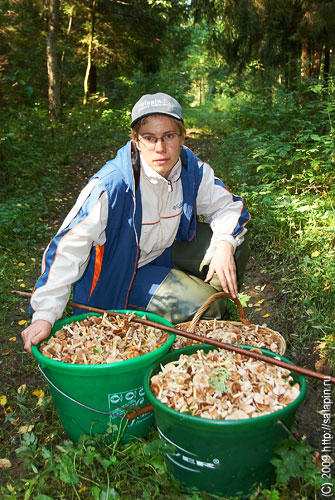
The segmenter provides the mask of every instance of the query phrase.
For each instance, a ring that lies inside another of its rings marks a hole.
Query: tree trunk
[[[89,75],[88,88],[89,94],[95,94],[97,91],[97,69],[95,64],[93,63],[92,62]]]
[[[310,76],[318,79],[320,74],[320,70],[322,53],[322,47],[321,45],[321,49],[315,50],[314,53],[313,60],[310,73]]]
[[[61,108],[60,83],[58,52],[57,49],[57,36],[59,20],[59,8],[60,0],[47,0],[47,19],[46,42],[47,65],[48,77],[48,88],[49,110],[52,121],[56,121],[60,118]]]
[[[89,22],[88,45],[88,50],[87,63],[86,72],[84,80],[84,93],[83,104],[86,106],[89,93],[89,81],[92,68],[93,48],[94,33],[95,25],[95,12],[96,8],[97,0],[92,0],[90,5],[88,18]]]
[[[310,54],[309,41],[307,37],[302,38],[301,55],[301,77],[305,78],[310,76]]]
[[[329,78],[330,74],[330,49],[328,45],[326,45],[324,51],[324,68],[323,73],[324,71],[324,77],[325,83],[328,83]]]
[[[71,31],[73,19],[75,11],[75,7],[73,5],[70,9],[69,14],[68,26],[66,32],[67,37],[68,37]],[[65,55],[65,50],[63,50],[61,56],[60,61],[60,77],[61,87],[62,85],[63,69],[64,65]]]

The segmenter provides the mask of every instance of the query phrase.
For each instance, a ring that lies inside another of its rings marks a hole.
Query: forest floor
[[[285,357],[297,364],[314,370],[317,358],[309,346],[302,348],[300,343],[296,344],[294,338],[288,338],[292,328],[287,324],[286,303],[286,295],[281,292],[280,285],[267,270],[267,255],[260,256],[252,252],[246,273],[243,292],[251,297],[245,310],[248,318],[255,324],[263,324],[283,335],[287,343]],[[17,298],[14,310],[9,310],[1,327],[0,343],[1,351],[0,369],[2,373],[1,395],[6,395],[9,407],[14,403],[9,394],[15,393],[21,385],[26,384],[30,393],[37,389],[47,388],[36,368],[35,359],[23,351],[20,332],[25,327],[17,325],[27,307],[27,300]],[[57,227],[73,204],[80,190],[93,173],[97,171],[106,161],[114,156],[116,151],[107,150],[96,155],[85,155],[72,164],[69,169],[67,190],[54,213],[49,213],[49,220],[44,220],[44,223]],[[323,382],[309,379],[306,399],[297,413],[296,427],[300,438],[306,435],[306,441],[315,448],[321,450],[321,415],[317,412],[322,409]],[[15,420],[15,411],[13,419],[5,419],[3,430],[8,446],[8,456],[13,462],[12,474],[21,477],[20,465],[15,458],[13,448],[18,445],[19,428],[26,423],[22,418]],[[47,245],[48,241],[41,241],[41,246],[35,249],[36,260],[28,267],[22,268],[21,274],[9,279],[12,287],[18,289],[24,276],[25,290],[31,291],[38,276],[43,247]],[[205,157],[210,143],[209,139],[200,141],[192,138],[186,143],[196,153],[201,149],[201,156]],[[27,423],[31,416],[27,412]],[[299,317],[295,324],[299,325]],[[6,404],[3,409],[6,414]]]

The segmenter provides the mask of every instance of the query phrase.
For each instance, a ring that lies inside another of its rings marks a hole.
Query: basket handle
[[[202,315],[214,301],[221,297],[229,298],[229,299],[233,300],[237,307],[242,324],[247,325],[251,324],[247,318],[244,310],[240,301],[237,297],[233,299],[230,294],[222,291],[214,294],[206,300],[202,306],[198,310],[195,314],[192,320],[188,329],[189,332],[194,332],[196,326]]]

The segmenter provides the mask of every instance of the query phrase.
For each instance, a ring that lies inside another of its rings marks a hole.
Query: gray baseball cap
[[[136,122],[144,117],[154,114],[161,114],[173,117],[183,123],[182,110],[180,105],[177,100],[167,94],[163,93],[158,93],[154,94],[147,94],[142,96],[139,100],[134,106],[132,110],[132,120],[131,127],[133,128]]]

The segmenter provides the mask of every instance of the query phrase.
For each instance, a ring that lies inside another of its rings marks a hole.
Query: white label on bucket
[[[176,451],[173,455],[167,454],[166,455],[167,458],[176,465],[184,469],[194,472],[200,472],[200,469],[204,468],[211,469],[216,469],[220,468],[220,461],[218,458],[214,458],[210,461],[201,460],[197,455],[187,450],[182,448],[172,441],[165,436],[158,427],[158,431],[161,437],[167,442],[175,447]]]
[[[117,393],[108,394],[108,402],[110,415],[109,416],[110,421],[116,419],[121,419],[131,408],[138,409],[148,403],[145,397],[145,392],[143,386],[136,388],[129,391],[125,391]],[[152,412],[138,416],[136,419],[129,421],[128,427],[138,423],[142,421],[152,417]]]

